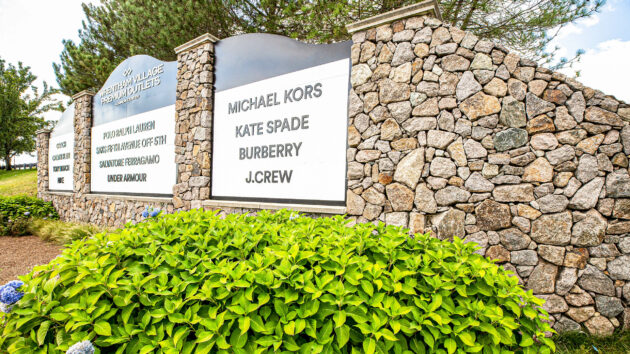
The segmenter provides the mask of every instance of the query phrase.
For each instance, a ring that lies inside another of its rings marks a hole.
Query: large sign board
[[[56,191],[73,191],[74,143],[74,102],[64,112],[51,133],[49,144],[48,167],[49,165],[49,190]]]
[[[171,195],[176,179],[176,169],[174,149],[175,128],[176,62],[164,62],[145,55],[139,55],[127,59],[114,70],[103,87],[93,98],[93,118],[91,160],[91,188],[93,193],[121,194],[166,196]]]
[[[246,200],[337,205],[345,205],[346,175],[347,122],[351,42],[329,45],[308,45],[285,37],[262,34],[249,34],[221,40],[216,47],[216,86],[213,121],[212,198],[219,200]]]

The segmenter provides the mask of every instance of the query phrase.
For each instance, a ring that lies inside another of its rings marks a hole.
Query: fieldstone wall
[[[175,150],[177,169],[177,183],[173,189],[173,199],[174,207],[179,210],[188,210],[202,207],[202,201],[210,198],[210,160],[212,143],[211,138],[214,72],[213,68],[214,60],[214,43],[217,39],[209,35],[204,35],[176,49],[177,54],[178,68],[177,76]]]
[[[594,334],[611,334],[616,326],[630,323],[630,177],[628,173],[628,156],[630,152],[630,106],[508,51],[502,47],[431,18],[414,17],[355,33],[353,37],[348,137],[348,172],[347,211],[357,222],[381,221],[410,228],[414,232],[430,231],[440,239],[450,239],[455,235],[479,244],[481,254],[494,259],[516,274],[525,286],[547,302],[544,307],[552,314],[557,331],[578,330],[583,326]]]
[[[49,144],[51,131],[48,129],[41,129],[36,132],[37,169],[37,194],[38,198],[42,198],[41,193],[49,189],[49,173],[48,168],[49,164],[48,160],[49,156]]]
[[[90,222],[90,216],[86,207],[85,195],[90,193],[91,179],[91,139],[92,117],[92,105],[94,93],[90,91],[83,91],[72,97],[75,104],[74,127],[74,189],[74,199],[71,219],[86,222]]]
[[[383,222],[410,228],[413,233],[430,231],[442,240],[458,236],[479,244],[481,254],[497,260],[546,303],[557,331],[583,329],[601,335],[610,334],[617,327],[630,325],[630,178],[627,159],[630,155],[630,106],[510,52],[505,48],[427,17],[412,17],[354,33],[348,130],[347,215],[353,222]],[[245,205],[225,208],[210,200],[211,145],[214,43],[217,39],[207,34],[177,48],[178,59],[175,152],[178,175],[172,198],[90,195],[91,94],[83,93],[75,96],[75,193],[48,193],[48,134],[38,133],[38,196],[53,203],[63,218],[113,226],[139,220],[145,206],[159,207],[169,212],[197,208],[222,209],[222,213],[258,211]]]

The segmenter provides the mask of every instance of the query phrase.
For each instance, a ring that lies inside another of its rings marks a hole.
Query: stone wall
[[[349,128],[347,213],[358,222],[381,221],[410,228],[414,232],[430,231],[440,239],[450,239],[454,235],[480,244],[480,253],[496,260],[517,275],[524,285],[546,301],[545,308],[553,314],[556,330],[579,329],[581,324],[593,333],[608,334],[630,318],[630,179],[628,172],[628,156],[630,152],[630,109],[628,105],[565,76],[548,70],[497,45],[431,18],[414,17],[353,33]]]
[[[217,39],[207,34],[176,48],[178,63],[176,103],[176,125],[175,150],[177,169],[177,183],[173,189],[173,200],[176,208],[186,210],[202,207],[202,201],[210,198],[210,176],[211,132],[214,73],[213,67],[214,59],[214,43]]]
[[[46,192],[49,188],[49,172],[48,168],[49,148],[50,135],[51,131],[48,129],[41,129],[36,132],[37,141],[36,139],[37,163],[37,194],[40,199],[42,196],[41,194]]]
[[[630,106],[509,52],[505,48],[441,23],[437,18],[410,17],[406,11],[398,11],[398,18],[376,28],[367,26],[353,34],[351,87],[349,103],[347,215],[354,222],[381,222],[408,227],[413,232],[431,232],[440,239],[450,239],[455,235],[480,244],[480,253],[496,260],[518,276],[523,285],[545,300],[557,331],[585,328],[596,334],[609,334],[617,327],[630,325],[630,177],[627,164],[630,153]],[[47,191],[48,137],[47,132],[38,133],[38,196],[53,203],[63,218],[113,226],[140,219],[145,206],[158,207],[170,212],[195,208],[222,209],[222,213],[247,212],[284,206],[274,204],[212,201],[210,195],[214,44],[216,38],[206,34],[176,49],[178,57],[175,158],[178,174],[172,198],[149,198],[90,194],[90,162],[91,94],[83,93],[75,96],[75,193],[52,193]],[[283,205],[290,208],[308,212],[311,217],[344,211],[332,207]]]

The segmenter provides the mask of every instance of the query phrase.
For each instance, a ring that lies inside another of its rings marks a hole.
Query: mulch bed
[[[16,280],[18,275],[24,275],[29,273],[34,266],[46,264],[61,253],[62,247],[42,240],[36,236],[9,237],[5,236],[0,236],[0,285],[12,280]]]

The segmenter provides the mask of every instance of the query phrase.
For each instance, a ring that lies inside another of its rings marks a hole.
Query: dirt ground
[[[62,247],[42,240],[36,236],[10,237],[0,236],[0,285],[12,280],[16,280],[18,275],[24,275],[30,272],[34,266],[45,264],[49,262],[61,253]]]

